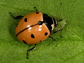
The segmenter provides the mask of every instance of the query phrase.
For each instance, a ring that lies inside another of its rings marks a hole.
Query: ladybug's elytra
[[[10,11],[10,15],[15,19],[22,18],[18,23],[16,27],[16,35],[17,39],[26,44],[35,44],[35,46],[27,51],[27,56],[29,51],[34,49],[36,47],[36,43],[37,44],[41,42],[47,38],[49,37],[54,38],[50,36],[51,33],[53,29],[57,26],[57,22],[55,18],[48,16],[48,15],[41,12],[38,12],[36,8],[37,7],[33,7],[36,9],[36,12],[31,13],[24,16],[19,15],[19,16],[14,17],[11,13]],[[58,31],[57,29],[55,32],[54,30],[54,33]]]
[[[36,44],[46,39],[50,34],[50,32],[46,25],[43,23],[40,25],[39,24],[40,22],[44,22],[43,21],[42,13],[40,11],[38,14],[36,12],[28,14],[21,19],[18,23],[17,27],[16,28],[16,36],[20,41],[25,43],[28,44]]]

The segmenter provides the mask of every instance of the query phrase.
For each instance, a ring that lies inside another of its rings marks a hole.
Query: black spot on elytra
[[[46,31],[45,36],[48,34]]]
[[[31,38],[35,38],[36,37],[32,34],[31,33]]]
[[[26,41],[23,40],[24,43],[27,44]]]
[[[24,21],[27,22],[27,18],[25,18]]]

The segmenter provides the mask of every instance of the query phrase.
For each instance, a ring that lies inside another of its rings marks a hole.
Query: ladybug
[[[50,35],[53,30],[57,25],[57,22],[55,18],[48,16],[48,15],[38,11],[36,7],[34,7],[36,11],[36,12],[31,13],[24,16],[20,15],[15,17],[15,15],[14,17],[10,11],[10,15],[15,19],[22,18],[18,23],[16,27],[16,29],[15,33],[18,40],[26,44],[35,45],[33,48],[32,48],[28,50],[27,51],[27,59],[28,57],[28,52],[32,50],[36,47],[36,44],[37,44],[43,41],[49,37],[53,39],[54,38],[50,36]],[[59,30],[57,30],[52,33],[55,33]]]

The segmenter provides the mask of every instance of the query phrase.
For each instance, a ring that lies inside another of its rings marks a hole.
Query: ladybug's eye
[[[24,21],[27,22],[27,18],[25,18]]]
[[[46,31],[45,36],[48,34]]]
[[[31,33],[31,38],[35,38],[36,37],[32,34]]]

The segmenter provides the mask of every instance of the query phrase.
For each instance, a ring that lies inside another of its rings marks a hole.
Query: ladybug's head
[[[43,20],[45,24],[48,28],[50,32],[57,26],[57,22],[55,18],[51,17],[46,14],[43,14]]]
[[[58,23],[56,22],[61,21],[63,20],[59,20],[49,16],[47,14],[43,14],[43,21],[39,21],[39,22],[35,24],[30,26],[31,27],[38,25],[42,25],[44,23],[46,25],[50,32],[51,33],[58,24]],[[29,28],[29,27],[28,26],[28,28]]]

